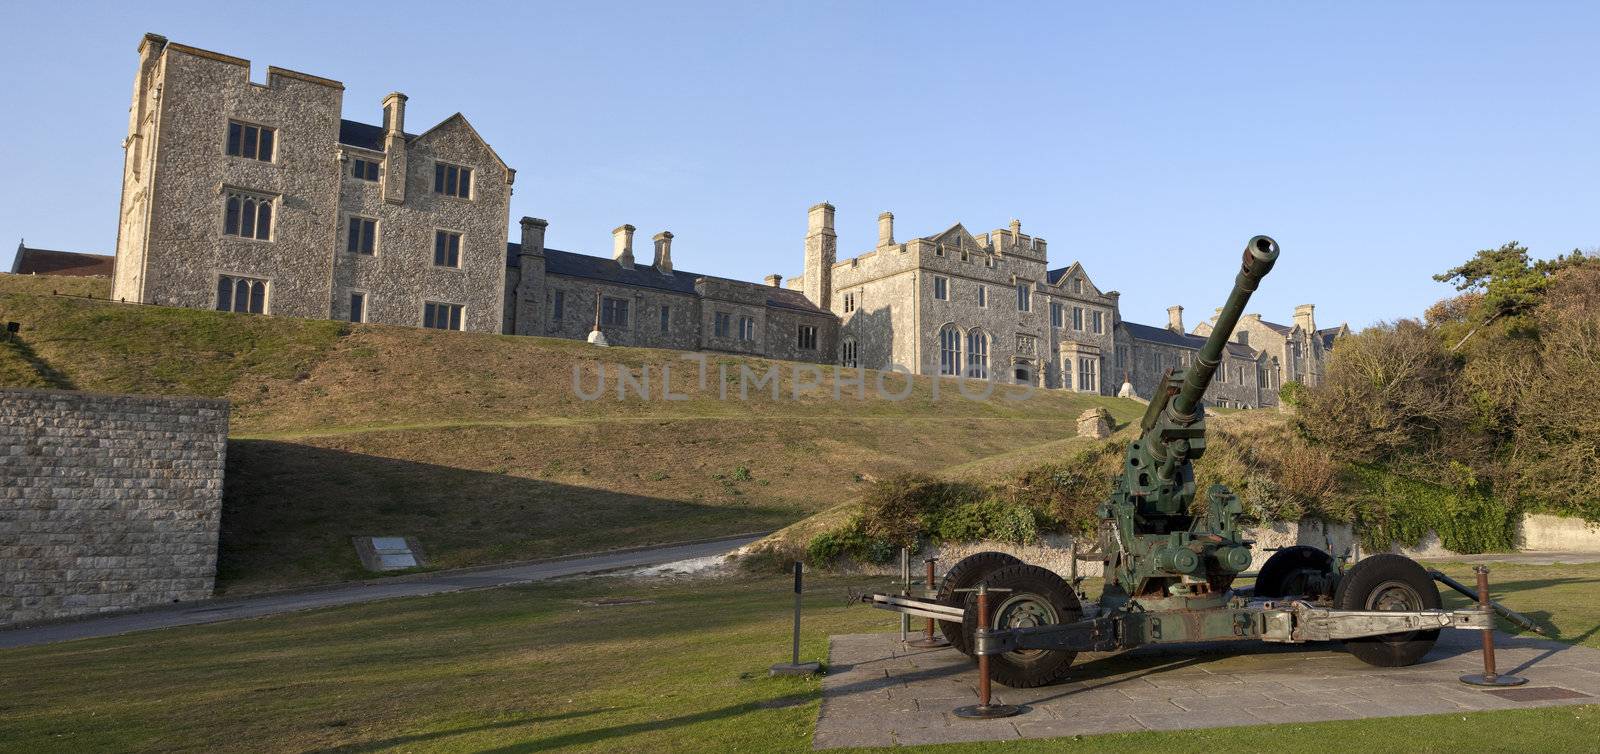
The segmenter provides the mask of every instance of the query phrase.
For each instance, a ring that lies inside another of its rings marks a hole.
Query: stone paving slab
[[[1066,679],[1039,689],[1011,689],[995,684],[993,696],[998,703],[1025,705],[1025,714],[1001,720],[971,721],[954,717],[953,708],[976,703],[976,670],[969,659],[950,649],[915,649],[901,644],[896,633],[843,635],[830,637],[830,663],[814,743],[816,749],[1039,738],[1121,732],[1385,717],[1576,704],[1600,703],[1600,651],[1537,638],[1497,636],[1497,664],[1501,671],[1529,677],[1528,688],[1559,688],[1583,696],[1531,701],[1510,700],[1458,682],[1458,676],[1483,669],[1478,634],[1469,631],[1445,631],[1433,651],[1419,665],[1403,668],[1372,668],[1342,650],[1338,644],[1278,645],[1250,642],[1148,647],[1117,655],[1081,653]]]

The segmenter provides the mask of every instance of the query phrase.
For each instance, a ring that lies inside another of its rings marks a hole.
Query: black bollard
[[[801,663],[799,654],[801,609],[803,586],[803,563],[797,560],[793,565],[793,585],[794,601],[791,663],[772,665],[769,672],[771,676],[790,675],[808,675],[816,672],[821,668],[818,662]]]

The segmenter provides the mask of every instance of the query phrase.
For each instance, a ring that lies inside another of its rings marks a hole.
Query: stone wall
[[[229,405],[221,400],[89,394],[76,392],[0,389],[0,457],[7,473],[0,480],[0,625],[143,607],[165,603],[210,598],[216,565]]]

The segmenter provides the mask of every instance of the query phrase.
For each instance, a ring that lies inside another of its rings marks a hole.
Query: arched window
[[[846,338],[841,341],[840,364],[846,367],[858,367],[858,350],[857,341],[853,338]]]
[[[960,375],[962,337],[960,331],[952,324],[947,324],[940,330],[940,375]]]
[[[981,329],[975,328],[968,332],[966,337],[967,349],[967,365],[966,376],[974,378],[988,379],[988,337]]]

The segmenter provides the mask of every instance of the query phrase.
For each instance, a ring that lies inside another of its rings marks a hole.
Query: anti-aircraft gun
[[[1078,651],[1117,651],[1147,644],[1250,639],[1273,642],[1342,641],[1353,655],[1369,664],[1392,667],[1414,664],[1432,648],[1441,628],[1488,630],[1493,626],[1487,610],[1443,610],[1435,580],[1477,598],[1463,586],[1398,554],[1376,554],[1348,566],[1320,548],[1298,545],[1279,549],[1261,566],[1250,589],[1232,589],[1233,581],[1254,563],[1253,543],[1243,537],[1241,501],[1222,485],[1212,485],[1197,508],[1193,464],[1206,451],[1205,413],[1202,400],[1251,295],[1279,258],[1279,245],[1266,235],[1249,240],[1231,292],[1205,342],[1189,367],[1167,371],[1157,386],[1107,499],[1097,508],[1101,523],[1098,551],[1084,557],[1102,562],[1105,586],[1098,601],[1085,606],[1075,586],[1051,571],[996,551],[967,556],[948,571],[938,589],[923,595],[874,594],[864,598],[876,607],[937,620],[946,639],[963,654],[986,656],[993,678],[1012,687],[1042,686],[1063,675]],[[1529,630],[1540,631],[1531,621],[1494,603],[1492,609]],[[994,594],[982,600],[972,588],[980,586]],[[979,605],[987,606],[987,620],[980,621]]]

